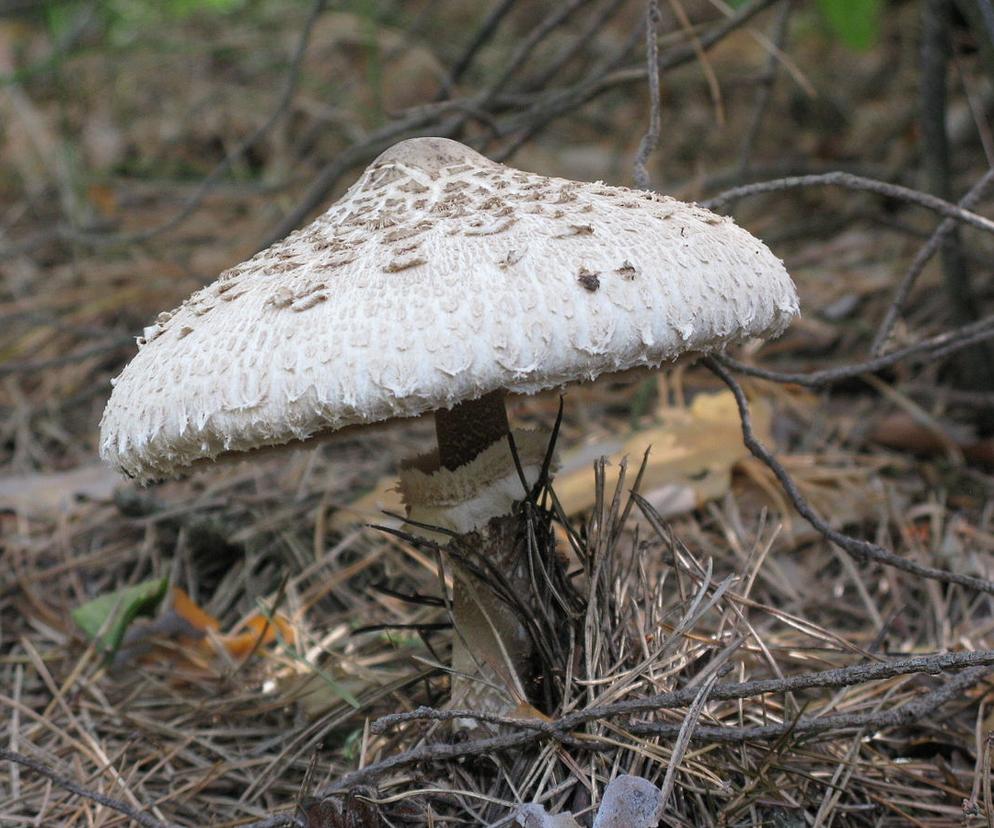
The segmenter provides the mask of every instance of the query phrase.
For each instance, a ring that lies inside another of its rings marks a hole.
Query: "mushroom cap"
[[[117,378],[101,424],[100,456],[131,476],[144,480],[173,476],[198,461],[262,447],[307,440],[346,426],[414,416],[500,389],[526,394],[638,366],[657,366],[688,352],[709,352],[748,338],[779,335],[798,310],[795,288],[781,261],[761,242],[727,218],[652,192],[540,176],[498,164],[457,142],[439,137],[403,140],[376,158],[347,192],[314,222],[224,273],[144,331],[137,354]]]

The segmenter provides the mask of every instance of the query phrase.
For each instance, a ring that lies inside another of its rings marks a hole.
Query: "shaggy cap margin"
[[[781,261],[762,243],[730,219],[656,193],[541,176],[499,165],[457,142],[437,137],[404,140],[377,158],[341,199],[311,224],[228,271],[156,321],[138,341],[139,351],[116,380],[101,423],[100,452],[104,460],[143,482],[177,475],[197,462],[263,447],[306,441],[342,427],[418,415],[503,388],[512,393],[532,393],[638,366],[658,366],[688,352],[709,352],[749,338],[778,336],[799,310],[795,288]]]

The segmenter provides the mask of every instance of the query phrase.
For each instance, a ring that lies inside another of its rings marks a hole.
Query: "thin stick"
[[[641,140],[634,163],[634,180],[637,188],[645,190],[651,188],[651,180],[646,165],[648,158],[658,144],[661,126],[660,99],[660,84],[658,60],[658,47],[657,28],[660,15],[656,0],[649,0],[646,11],[646,45],[650,106],[650,115],[648,128]]]
[[[930,194],[899,185],[842,172],[789,177],[744,185],[730,189],[701,203],[709,209],[719,210],[743,198],[763,194],[817,186],[835,186],[853,190],[870,192],[890,198],[910,202],[989,233],[994,233],[994,221]]]
[[[882,370],[907,359],[933,362],[981,341],[994,337],[994,316],[989,316],[953,331],[945,332],[881,356],[858,363],[805,373],[797,372],[778,372],[749,365],[723,354],[712,356],[714,360],[740,373],[776,382],[797,384],[809,387],[820,387]]]
[[[143,813],[121,800],[90,790],[49,768],[41,762],[16,752],[0,748],[0,760],[6,760],[30,769],[53,782],[58,787],[111,809],[128,817],[145,828],[169,828],[168,824],[160,821],[149,814]]]
[[[628,52],[626,47],[611,61],[572,86],[549,91],[537,96],[525,112],[511,114],[500,124],[499,137],[518,133],[509,146],[499,153],[497,160],[506,160],[518,149],[541,132],[558,117],[574,110],[603,93],[620,85],[641,82],[646,76],[646,66],[616,68]],[[752,18],[773,4],[776,0],[752,0],[738,8],[730,15],[700,37],[700,44],[706,51],[738,29],[745,26]],[[663,53],[658,62],[659,71],[664,73],[693,60],[696,54],[692,46],[681,46]]]
[[[767,465],[774,473],[796,509],[819,533],[854,557],[862,561],[871,560],[928,579],[962,586],[978,591],[994,595],[994,583],[986,579],[954,573],[922,565],[898,556],[871,542],[858,539],[835,530],[817,514],[800,492],[790,475],[769,450],[756,439],[752,426],[748,403],[741,387],[721,363],[711,357],[706,357],[702,362],[727,385],[735,397],[739,410],[744,441],[751,453]]]
[[[517,0],[503,0],[491,9],[463,53],[455,62],[448,76],[443,82],[435,99],[438,102],[446,100],[455,86],[472,63],[480,49],[489,41],[496,31],[504,17],[511,11]]]
[[[690,737],[697,742],[740,744],[752,741],[770,741],[786,736],[810,736],[830,732],[834,735],[843,730],[868,728],[878,729],[912,724],[931,714],[947,703],[961,697],[964,692],[990,674],[989,667],[975,667],[964,671],[941,687],[895,709],[863,714],[837,714],[818,717],[805,717],[775,725],[749,726],[698,726]],[[671,737],[680,732],[682,725],[656,722],[632,722],[627,729],[633,734]]]
[[[374,779],[402,767],[422,762],[436,762],[520,747],[545,738],[563,739],[588,722],[622,716],[687,706],[698,696],[699,688],[692,687],[600,706],[592,706],[550,722],[534,719],[516,719],[485,714],[470,710],[441,710],[425,707],[384,717],[373,723],[371,731],[380,732],[402,723],[419,720],[445,721],[461,718],[471,718],[515,728],[516,732],[489,738],[457,743],[427,743],[343,776],[320,791],[317,796],[325,796]],[[885,662],[856,665],[788,677],[713,685],[709,701],[728,701],[772,693],[785,693],[814,688],[844,687],[916,673],[934,674],[951,669],[994,665],[994,650],[917,656]]]
[[[919,250],[902,280],[899,284],[871,345],[870,353],[875,356],[881,353],[912,289],[928,262],[942,247],[944,243],[957,227],[957,221],[952,218],[945,218],[936,228],[926,242]],[[987,195],[994,183],[994,170],[989,170],[963,197],[957,204],[961,209],[971,209]]]

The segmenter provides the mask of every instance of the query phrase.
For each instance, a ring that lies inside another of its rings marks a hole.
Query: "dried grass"
[[[826,732],[790,731],[797,718],[874,715],[914,702],[950,679],[907,675],[850,687],[711,702],[702,694],[697,725],[703,731],[786,724],[789,730],[773,738],[675,740],[687,710],[662,710],[637,721],[668,725],[657,735],[618,717],[596,719],[556,740],[500,752],[400,767],[375,778],[357,779],[353,771],[413,748],[452,741],[444,724],[414,721],[371,732],[369,722],[382,715],[443,704],[447,634],[411,629],[446,621],[437,603],[410,603],[395,594],[437,594],[436,564],[430,552],[397,536],[360,528],[336,539],[321,536],[342,452],[333,447],[210,475],[205,482],[171,484],[168,509],[129,502],[81,504],[58,525],[27,520],[7,540],[1,614],[5,634],[0,701],[9,712],[2,741],[93,789],[142,807],[170,825],[233,825],[261,818],[345,781],[361,781],[387,819],[418,822],[457,816],[479,824],[504,824],[516,803],[532,800],[581,813],[617,773],[635,773],[661,783],[681,747],[684,757],[670,774],[669,821],[684,825],[843,820],[846,824],[962,823],[964,800],[984,808],[973,770],[986,756],[984,684],[978,676],[926,720],[879,728],[832,727]],[[761,504],[761,491],[746,483],[707,511],[664,528],[645,501],[629,500],[627,484],[607,492],[598,473],[597,504],[583,524],[559,533],[558,550],[570,555],[573,618],[550,601],[553,614],[540,628],[559,631],[552,668],[551,719],[683,688],[709,688],[714,681],[788,676],[884,658],[887,654],[986,648],[990,639],[987,600],[890,572],[855,566],[820,543],[804,542],[799,553]],[[228,624],[262,606],[288,614],[296,643],[259,651],[243,664],[212,663],[205,673],[167,655],[110,672],[67,621],[67,610],[88,596],[164,571]],[[0,810],[13,824],[116,824],[120,818],[12,765]],[[909,519],[881,513],[881,520],[905,531],[907,554],[924,555],[919,509]],[[547,564],[557,530],[539,520],[535,538]],[[942,533],[949,512],[936,503],[928,512],[929,529]],[[350,629],[373,624],[402,626],[401,631],[350,634]],[[340,698],[343,688],[360,700],[357,710]]]

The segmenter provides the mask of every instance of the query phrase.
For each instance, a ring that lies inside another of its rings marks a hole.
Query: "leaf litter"
[[[689,704],[631,716],[594,717],[553,739],[446,760],[432,746],[458,747],[437,721],[416,719],[378,730],[379,717],[444,706],[448,639],[439,568],[429,549],[358,525],[387,504],[391,460],[430,440],[428,425],[415,423],[373,436],[348,436],[314,451],[213,470],[143,492],[93,467],[93,432],[112,374],[132,347],[130,333],[251,250],[271,209],[264,186],[235,179],[211,193],[197,221],[158,244],[103,253],[49,248],[4,262],[1,400],[4,417],[0,590],[0,743],[174,825],[235,825],[282,814],[283,824],[338,825],[342,820],[509,825],[524,804],[589,825],[617,779],[630,773],[660,791],[674,766],[666,814],[669,824],[982,825],[992,812],[989,780],[991,719],[988,678],[966,675],[951,697],[936,698],[950,675],[909,674],[849,685],[701,701],[697,720],[688,722]],[[532,726],[552,727],[571,716],[680,689],[700,693],[724,683],[805,674],[921,652],[969,653],[991,646],[989,602],[964,590],[853,562],[825,543],[791,509],[768,469],[746,454],[729,416],[700,412],[722,394],[703,371],[677,369],[681,382],[606,382],[570,391],[561,445],[565,465],[551,543],[568,560],[577,594],[560,643],[556,692],[517,713]],[[990,401],[946,388],[938,368],[898,368],[888,382],[898,395],[860,390],[830,395],[755,380],[748,384],[763,442],[772,445],[820,515],[909,557],[977,575],[990,573],[994,542],[986,444],[949,426],[953,415]],[[809,214],[798,242],[788,203],[750,216],[790,259],[811,313],[761,358],[822,367],[856,353],[866,336],[859,320],[878,316],[909,247],[905,236],[881,238],[878,224],[826,194],[826,212],[840,211],[845,231],[812,236]],[[215,119],[185,119],[193,135],[176,141],[153,116],[88,132],[86,152],[121,160],[144,135],[151,159],[181,171],[214,142],[225,147],[247,122],[239,82]],[[0,814],[13,821],[70,826],[122,824],[114,811],[54,790],[44,778],[5,762],[0,770]],[[84,186],[79,211],[139,229],[169,218],[186,187],[178,176],[172,195],[134,177]],[[14,164],[40,210],[39,194],[74,191],[38,157],[23,120],[5,120]],[[146,583],[170,585],[155,616],[126,625],[114,670],[92,636],[116,630],[113,611],[131,606],[125,590]],[[896,342],[937,331],[944,312],[933,281],[922,281]],[[516,401],[517,420],[549,424],[557,401],[543,397]],[[32,113],[40,146],[57,146],[58,108]],[[581,117],[569,125],[609,170],[615,159]],[[85,54],[72,67],[103,95],[106,66]],[[318,97],[321,85],[299,103],[300,118],[338,119]],[[278,134],[265,148],[275,169],[288,167],[295,150]],[[73,622],[72,611],[104,600],[88,635]],[[653,444],[637,501],[626,497],[646,443]],[[350,144],[334,130],[320,129],[327,158]],[[689,136],[671,136],[674,157],[702,155]],[[533,158],[560,155],[560,139],[521,149]],[[375,771],[385,760],[424,748],[423,760]],[[13,217],[13,232],[33,231],[33,207]],[[189,91],[194,102],[214,95],[199,74]],[[921,710],[912,724],[882,713]],[[146,109],[147,100],[117,97],[124,108]],[[632,465],[615,499],[620,460]],[[679,764],[671,763],[682,732],[689,732]],[[339,786],[365,770],[371,784]],[[174,72],[149,72],[167,87]],[[744,46],[724,43],[723,61]],[[244,32],[218,38],[230,49]],[[381,499],[356,503],[364,489]]]

